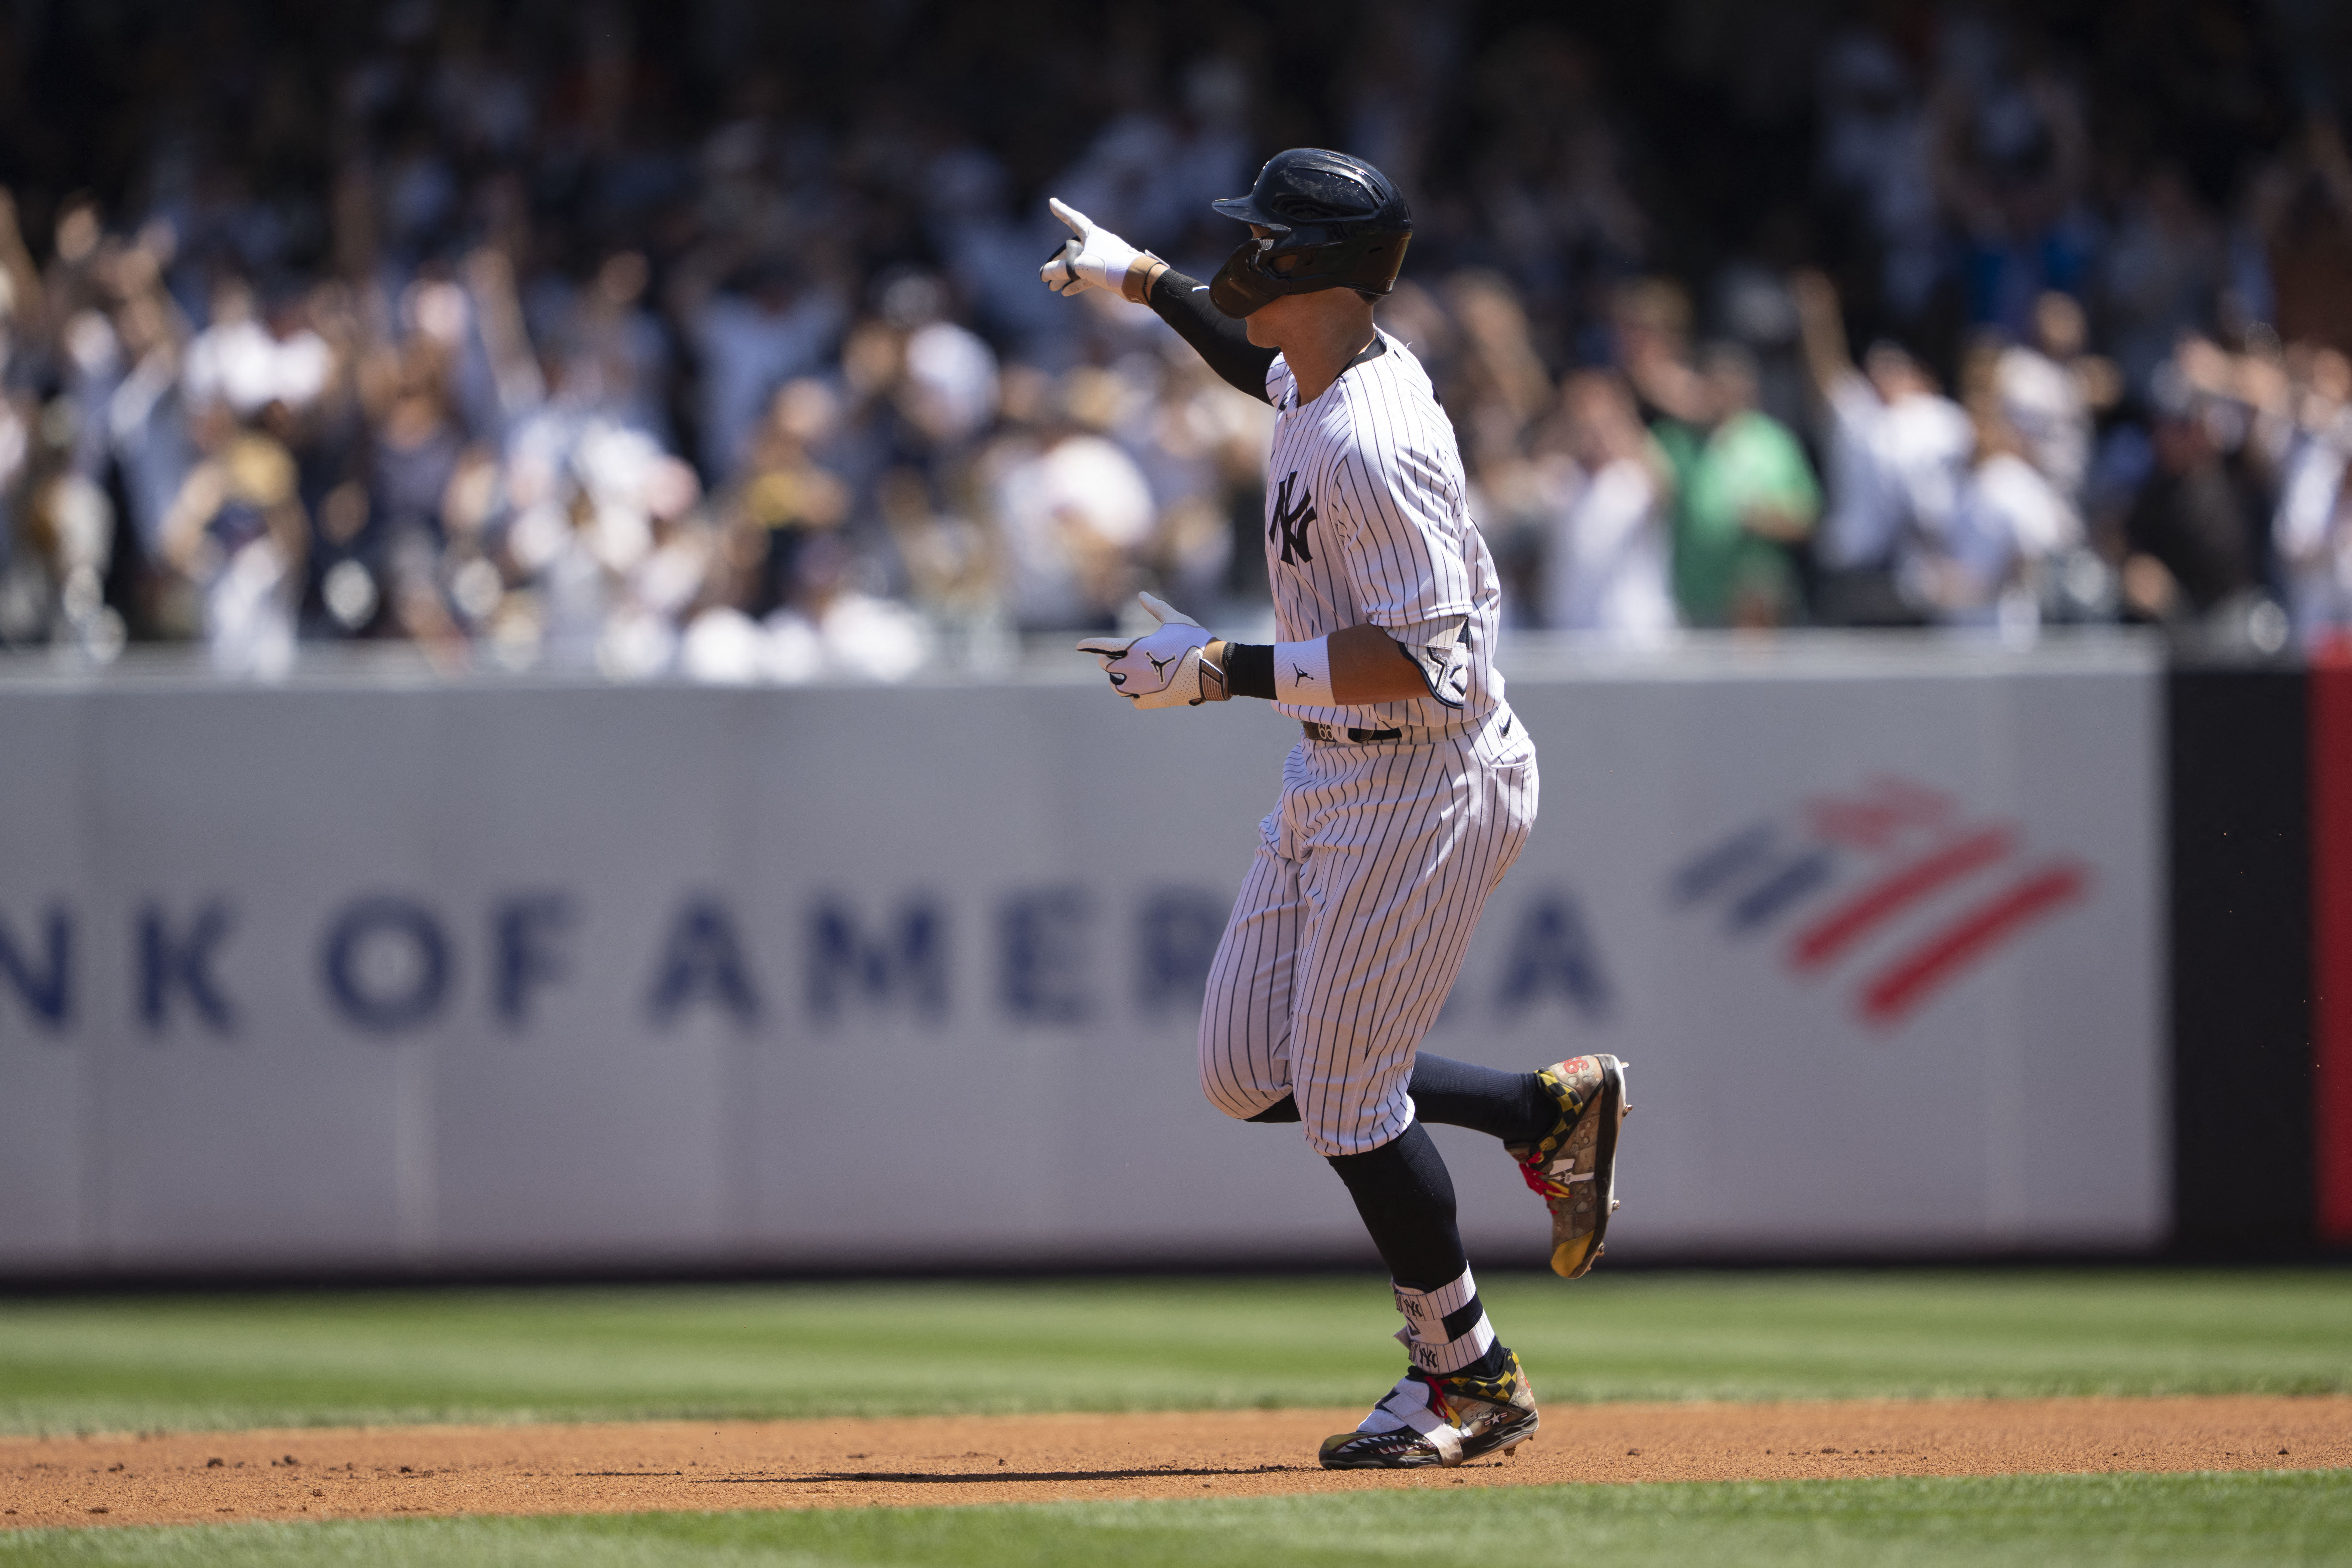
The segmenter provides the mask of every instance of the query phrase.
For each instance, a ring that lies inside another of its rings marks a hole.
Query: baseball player
[[[1551,1209],[1554,1269],[1574,1279],[1598,1258],[1611,1210],[1625,1073],[1614,1057],[1582,1056],[1520,1075],[1419,1054],[1416,1047],[1450,992],[1483,904],[1523,847],[1538,810],[1537,754],[1491,662],[1498,626],[1497,574],[1466,507],[1466,483],[1454,433],[1418,361],[1374,324],[1373,303],[1391,290],[1412,231],[1406,203],[1379,170],[1342,153],[1295,148],[1270,160],[1247,195],[1213,204],[1252,233],[1204,285],[1053,201],[1074,237],[1040,270],[1057,293],[1105,288],[1153,309],[1230,384],[1276,408],[1265,538],[1280,640],[1268,647],[1230,643],[1146,594],[1158,630],[1135,639],[1087,638],[1118,694],[1144,709],[1256,697],[1303,726],[1213,966],[1199,1034],[1202,1087],[1219,1110],[1252,1122],[1295,1121],[1343,1180],[1391,1276],[1411,1367],[1354,1431],[1327,1439],[1319,1458],[1329,1468],[1447,1466],[1527,1440],[1539,1421],[1525,1374],[1484,1313],[1460,1237],[1450,1176],[1423,1121],[1473,1127],[1498,1137]]]

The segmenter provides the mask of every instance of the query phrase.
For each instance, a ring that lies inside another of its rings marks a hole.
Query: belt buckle
[[[1376,729],[1370,730],[1352,727],[1343,728],[1320,721],[1301,721],[1301,728],[1307,739],[1330,743],[1344,742],[1360,744],[1400,739],[1402,731],[1395,728]]]

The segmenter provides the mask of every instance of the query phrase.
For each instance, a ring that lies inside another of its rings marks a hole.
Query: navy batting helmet
[[[1226,317],[1244,318],[1276,297],[1345,287],[1370,295],[1387,295],[1393,288],[1412,228],[1408,205],[1391,182],[1369,163],[1344,153],[1306,147],[1279,153],[1263,167],[1249,195],[1213,202],[1215,211],[1268,231],[1237,247],[1212,280],[1211,301]]]

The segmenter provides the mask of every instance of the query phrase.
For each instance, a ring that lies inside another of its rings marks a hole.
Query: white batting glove
[[[1130,300],[1137,300],[1137,279],[1147,278],[1157,258],[1135,249],[1125,240],[1056,198],[1049,198],[1050,210],[1071,229],[1074,236],[1040,268],[1040,279],[1054,291],[1067,298],[1091,287],[1105,289]]]
[[[1153,632],[1131,639],[1088,637],[1076,645],[1078,651],[1096,654],[1108,676],[1113,689],[1140,709],[1192,705],[1224,697],[1223,673],[1203,660],[1203,650],[1213,637],[1202,626],[1146,592],[1138,600],[1160,625]]]

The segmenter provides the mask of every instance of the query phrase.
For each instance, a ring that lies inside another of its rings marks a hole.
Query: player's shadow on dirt
[[[967,1472],[816,1472],[788,1476],[744,1476],[701,1479],[694,1484],[809,1484],[824,1482],[858,1482],[908,1484],[1000,1484],[1009,1482],[1061,1482],[1120,1479],[1236,1477],[1304,1470],[1307,1466],[1264,1465],[1260,1466],[1179,1468],[1155,1467],[1109,1469],[1045,1471],[1013,1471],[1004,1468]]]

